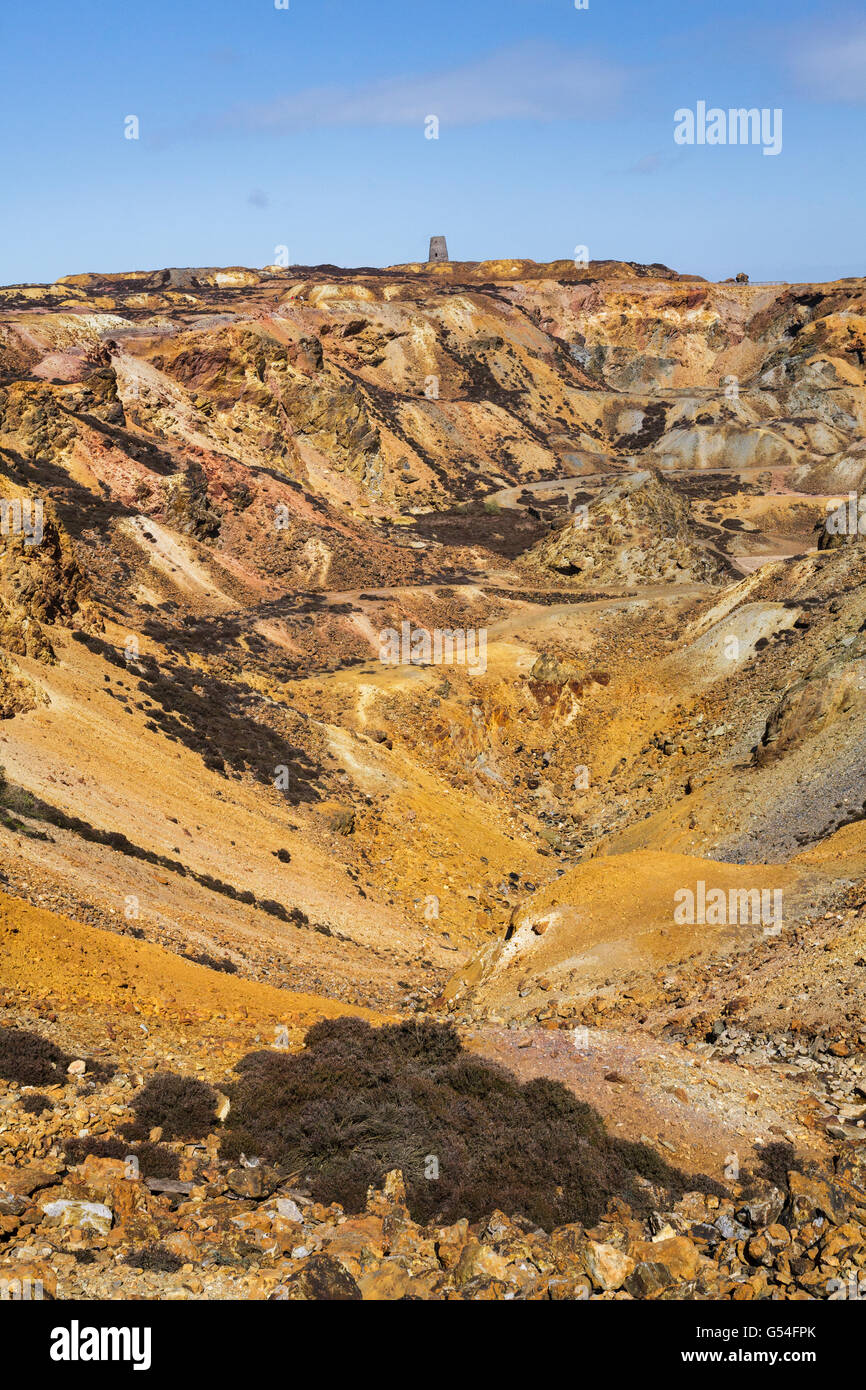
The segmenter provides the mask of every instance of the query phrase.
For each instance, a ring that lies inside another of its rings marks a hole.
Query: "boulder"
[[[270,1300],[287,1301],[361,1301],[362,1293],[357,1283],[338,1260],[327,1254],[317,1254],[307,1257],[301,1267],[288,1277],[270,1296]]]
[[[438,1228],[435,1238],[436,1250],[439,1261],[444,1268],[449,1270],[454,1268],[457,1264],[469,1238],[469,1224],[467,1218],[462,1218],[451,1226]]]
[[[110,1232],[113,1222],[112,1209],[102,1202],[79,1201],[66,1199],[59,1199],[46,1203],[42,1208],[46,1219],[50,1224],[96,1231],[99,1235],[106,1235]]]
[[[620,1290],[635,1267],[635,1259],[612,1245],[600,1242],[589,1241],[584,1252],[584,1262],[586,1270],[595,1287],[604,1291]]]
[[[364,1274],[357,1281],[364,1301],[395,1301],[401,1299],[409,1288],[410,1278],[408,1273],[397,1261],[386,1261]]]
[[[48,1187],[57,1182],[58,1178],[57,1172],[35,1164],[18,1167],[0,1162],[0,1190],[12,1196],[28,1196],[41,1188]]]
[[[791,1226],[803,1224],[810,1221],[816,1216],[822,1216],[836,1225],[845,1219],[845,1203],[841,1192],[830,1182],[816,1176],[809,1177],[792,1169],[788,1174],[789,1196],[787,1215]]]
[[[483,1277],[496,1280],[504,1280],[509,1263],[508,1259],[494,1251],[490,1246],[482,1245],[476,1238],[471,1238],[462,1251],[454,1272],[453,1281],[458,1287],[478,1278]]]
[[[664,1263],[648,1260],[639,1263],[625,1281],[625,1288],[634,1298],[641,1299],[649,1298],[659,1293],[673,1282],[670,1271]]]
[[[686,1236],[675,1236],[659,1240],[646,1242],[638,1242],[633,1248],[637,1259],[660,1265],[666,1270],[671,1280],[687,1282],[695,1278],[702,1264],[702,1256],[692,1241]]]
[[[770,1187],[766,1192],[752,1199],[736,1212],[736,1218],[741,1222],[757,1229],[771,1225],[776,1222],[784,1209],[786,1198],[785,1193],[776,1187]]]

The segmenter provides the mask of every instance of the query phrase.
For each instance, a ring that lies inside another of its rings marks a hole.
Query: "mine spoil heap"
[[[192,267],[69,277],[0,289],[0,1294],[50,1297],[816,1299],[851,1297],[866,1268],[866,1030],[863,977],[866,954],[866,556],[858,506],[866,472],[866,281],[755,285],[626,261],[449,260],[445,237],[432,237],[428,260],[386,267]]]

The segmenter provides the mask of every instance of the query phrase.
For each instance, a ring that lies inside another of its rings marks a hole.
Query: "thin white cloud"
[[[218,120],[221,128],[276,131],[344,126],[404,126],[422,124],[429,115],[436,115],[443,126],[467,126],[486,122],[516,120],[547,122],[609,115],[619,104],[626,85],[625,70],[600,58],[533,42],[498,51],[451,70],[385,79],[364,85],[309,88],[280,97],[268,103],[234,108]]]
[[[791,55],[791,67],[800,84],[810,96],[824,101],[852,103],[866,102],[866,22],[846,31],[837,31],[822,38],[813,34],[794,49]]]
[[[659,171],[667,161],[665,156],[657,152],[643,156],[630,167],[628,172],[639,174],[653,174]]]

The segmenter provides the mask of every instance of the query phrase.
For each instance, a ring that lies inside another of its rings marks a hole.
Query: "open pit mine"
[[[751,285],[625,262],[449,261],[377,269],[282,266],[77,275],[0,292],[0,1299],[819,1300],[866,1292],[866,505],[866,281]]]

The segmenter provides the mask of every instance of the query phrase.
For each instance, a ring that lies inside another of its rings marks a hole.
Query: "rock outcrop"
[[[526,564],[556,573],[582,587],[602,588],[688,582],[721,583],[726,566],[705,540],[702,545],[687,502],[656,474],[641,470],[606,488],[588,505],[578,508],[572,521],[528,551]]]

